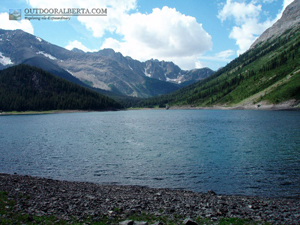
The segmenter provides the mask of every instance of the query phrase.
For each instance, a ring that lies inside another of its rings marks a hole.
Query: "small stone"
[[[209,190],[207,193],[210,195],[216,195],[216,194],[213,190]]]
[[[148,225],[148,222],[142,221],[136,221],[135,220],[134,225]]]
[[[151,225],[165,225],[161,222],[160,221],[156,222],[153,224]]]
[[[134,225],[134,221],[132,220],[127,220],[120,222],[119,225]]]
[[[183,222],[183,224],[188,225],[198,225],[196,222],[189,218],[186,218]]]

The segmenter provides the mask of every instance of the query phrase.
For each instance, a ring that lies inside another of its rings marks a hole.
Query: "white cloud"
[[[1,20],[0,27],[1,29],[12,30],[20,29],[31,34],[35,33],[32,25],[29,20],[19,20],[21,21],[13,20],[9,20],[9,14],[7,13],[0,13],[0,22]]]
[[[284,0],[283,3],[283,8],[282,9],[278,14],[276,18],[276,21],[281,18],[281,17],[283,13],[283,12],[287,6],[293,2],[295,0]]]
[[[87,0],[83,1],[79,0],[55,0],[49,1],[27,0],[32,7],[43,8],[71,8],[75,7],[86,8],[107,8],[107,16],[91,17],[85,16],[77,17],[78,21],[93,33],[93,37],[103,37],[105,33],[110,32],[120,36],[123,40],[110,38],[105,39],[101,48],[112,48],[115,50],[139,60],[147,60],[152,58],[156,58],[160,60],[173,61],[178,64],[181,68],[186,69],[196,68],[197,56],[211,49],[212,45],[211,36],[203,29],[202,24],[198,23],[194,17],[183,15],[175,9],[164,7],[161,9],[155,8],[151,14],[142,14],[137,11],[137,0],[131,0],[126,1],[120,0]],[[76,44],[78,49],[81,46],[77,43],[69,43],[68,48]]]
[[[250,46],[261,33],[272,25],[276,20],[272,20],[268,19],[266,21],[262,22],[259,21],[261,12],[263,14],[262,6],[255,1],[251,1],[250,3],[240,2],[234,2],[230,0],[227,0],[226,3],[222,9],[218,14],[218,17],[222,22],[228,19],[233,18],[236,25],[232,27],[229,37],[236,40],[236,44],[240,47],[236,54],[241,54],[249,49]]]
[[[236,43],[239,47],[239,51],[238,49],[237,54],[241,54],[248,50],[251,45],[261,33],[271,26],[275,22],[273,21],[268,20],[263,23],[257,22],[259,21],[255,18],[251,19],[250,19],[241,26],[234,26],[229,36],[229,37],[235,39]]]
[[[92,52],[97,51],[96,49],[92,50],[83,45],[82,43],[76,40],[72,41],[70,41],[67,46],[65,46],[66,49],[71,50],[74,48],[77,48],[85,52]]]
[[[284,11],[286,7],[294,1],[295,0],[284,0],[283,6],[283,10],[281,11]]]
[[[236,44],[240,47],[236,54],[241,54],[249,49],[249,48],[259,35],[263,33],[266,29],[270,27],[281,17],[284,10],[293,0],[284,0],[282,10],[277,15],[275,19],[267,19],[263,22],[260,21],[260,15],[265,12],[262,11],[262,6],[256,2],[259,2],[254,0],[247,4],[244,0],[241,2],[236,2],[231,0],[227,0],[223,8],[218,12],[218,17],[222,22],[228,19],[233,18],[236,25],[232,27],[229,37],[236,40]],[[275,0],[263,0],[263,3],[270,3]]]
[[[32,7],[39,8],[83,8],[87,9],[100,8],[107,8],[107,16],[77,16],[78,21],[84,25],[87,29],[93,32],[93,37],[102,37],[106,31],[113,32],[117,32],[123,17],[125,15],[131,10],[136,9],[136,0],[129,0],[125,1],[121,0],[84,0],[86,1],[78,0],[53,0],[49,1],[31,0],[26,0]]]
[[[226,50],[215,54],[216,57],[218,58],[225,59],[229,57],[234,55],[235,53],[233,50],[229,49],[230,50]]]
[[[271,3],[276,0],[263,0],[263,3]]]
[[[232,61],[232,56],[236,55],[235,54],[235,51],[234,51],[230,49],[227,50],[223,51],[222,51],[212,56],[201,56],[197,59],[204,61],[221,62],[227,62],[227,63],[231,61]],[[217,69],[216,67],[215,69]]]
[[[184,15],[172,8],[164,7],[161,9],[156,8],[149,14],[134,13],[134,14],[124,16],[121,25],[118,29],[118,32],[124,36],[122,41],[110,38],[105,40],[101,48],[112,48],[124,54],[140,60],[146,60],[152,58],[163,60],[172,61],[178,64],[183,69],[196,68],[197,56],[209,50],[211,50],[212,46],[211,36],[203,29],[202,24],[199,24],[194,17]]]
[[[260,15],[259,14],[261,10],[261,5],[255,5],[252,3],[247,4],[244,2],[232,2],[231,0],[227,0],[226,3],[221,11],[219,11],[218,17],[222,22],[227,19],[231,17],[233,17],[236,23],[238,24],[242,24],[246,22],[249,18],[255,18]]]

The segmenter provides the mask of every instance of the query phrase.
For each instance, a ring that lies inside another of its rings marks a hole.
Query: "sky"
[[[182,69],[187,70],[206,67],[216,70],[224,66],[239,55],[247,51],[256,38],[280,18],[285,7],[294,0],[167,0],[44,0],[0,0],[0,28],[10,30],[21,29],[51,43],[70,50],[74,48],[80,49],[86,52],[94,52],[106,48],[110,48],[125,55],[141,61],[153,59],[172,61]],[[36,9],[67,9],[71,8],[96,9],[107,9],[107,16],[69,16],[70,20],[31,20],[25,19],[25,10]],[[9,20],[8,12],[13,9],[21,9],[21,20]]]

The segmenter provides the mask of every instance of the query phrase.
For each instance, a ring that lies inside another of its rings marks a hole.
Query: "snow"
[[[70,70],[66,69],[67,72],[74,76],[74,75]]]
[[[4,54],[0,52],[0,63],[5,66],[8,65],[13,64],[13,63],[9,57],[6,57],[2,55]]]
[[[146,67],[144,72],[145,76],[146,76],[151,78],[151,74],[150,74],[146,72]]]
[[[167,77],[166,76],[166,81],[171,82],[169,81],[173,82],[177,82],[177,79],[171,79]]]
[[[41,43],[42,41],[42,39],[38,37],[35,38],[40,41]]]
[[[127,66],[133,71],[132,67],[129,65]]]
[[[47,53],[42,52],[44,51],[38,51],[40,52],[36,52],[36,54],[40,54],[45,55],[43,56],[50,58],[48,59],[57,60],[57,58]]]
[[[170,82],[174,82],[179,84],[183,81],[181,81],[183,77],[183,75],[178,77],[175,79],[171,79],[166,76],[166,75],[165,73],[166,79],[166,81]]]

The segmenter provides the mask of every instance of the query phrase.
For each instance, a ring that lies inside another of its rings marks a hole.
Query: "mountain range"
[[[79,85],[96,89],[103,90],[127,96],[140,97],[149,97],[169,93],[189,84],[196,82],[209,76],[215,72],[208,68],[189,70],[191,71],[182,70],[172,62],[159,61],[151,59],[145,62],[141,62],[130,57],[125,57],[120,53],[118,53],[111,49],[104,49],[97,52],[84,52],[78,49],[69,50],[52,44],[40,38],[20,30],[0,30],[0,70],[16,64],[25,63],[31,65],[36,66]]]
[[[40,38],[19,30],[12,31],[0,30],[0,70],[23,63],[38,67],[71,82],[105,94],[109,96],[123,96],[126,100],[126,107],[134,106],[141,107],[163,107],[175,105],[201,106],[211,106],[254,107],[258,108],[266,104],[278,104],[288,100],[291,107],[299,107],[300,93],[300,0],[295,0],[284,11],[281,18],[271,27],[264,32],[253,44],[248,51],[238,57],[222,68],[215,72],[207,68],[187,71],[182,70],[172,62],[159,61],[152,59],[145,62],[140,62],[109,49],[104,49],[97,52],[90,52],[86,53],[78,49],[74,49],[70,51],[45,41]],[[157,96],[152,98],[142,99],[130,97],[150,97]],[[12,79],[10,84],[14,85]]]

